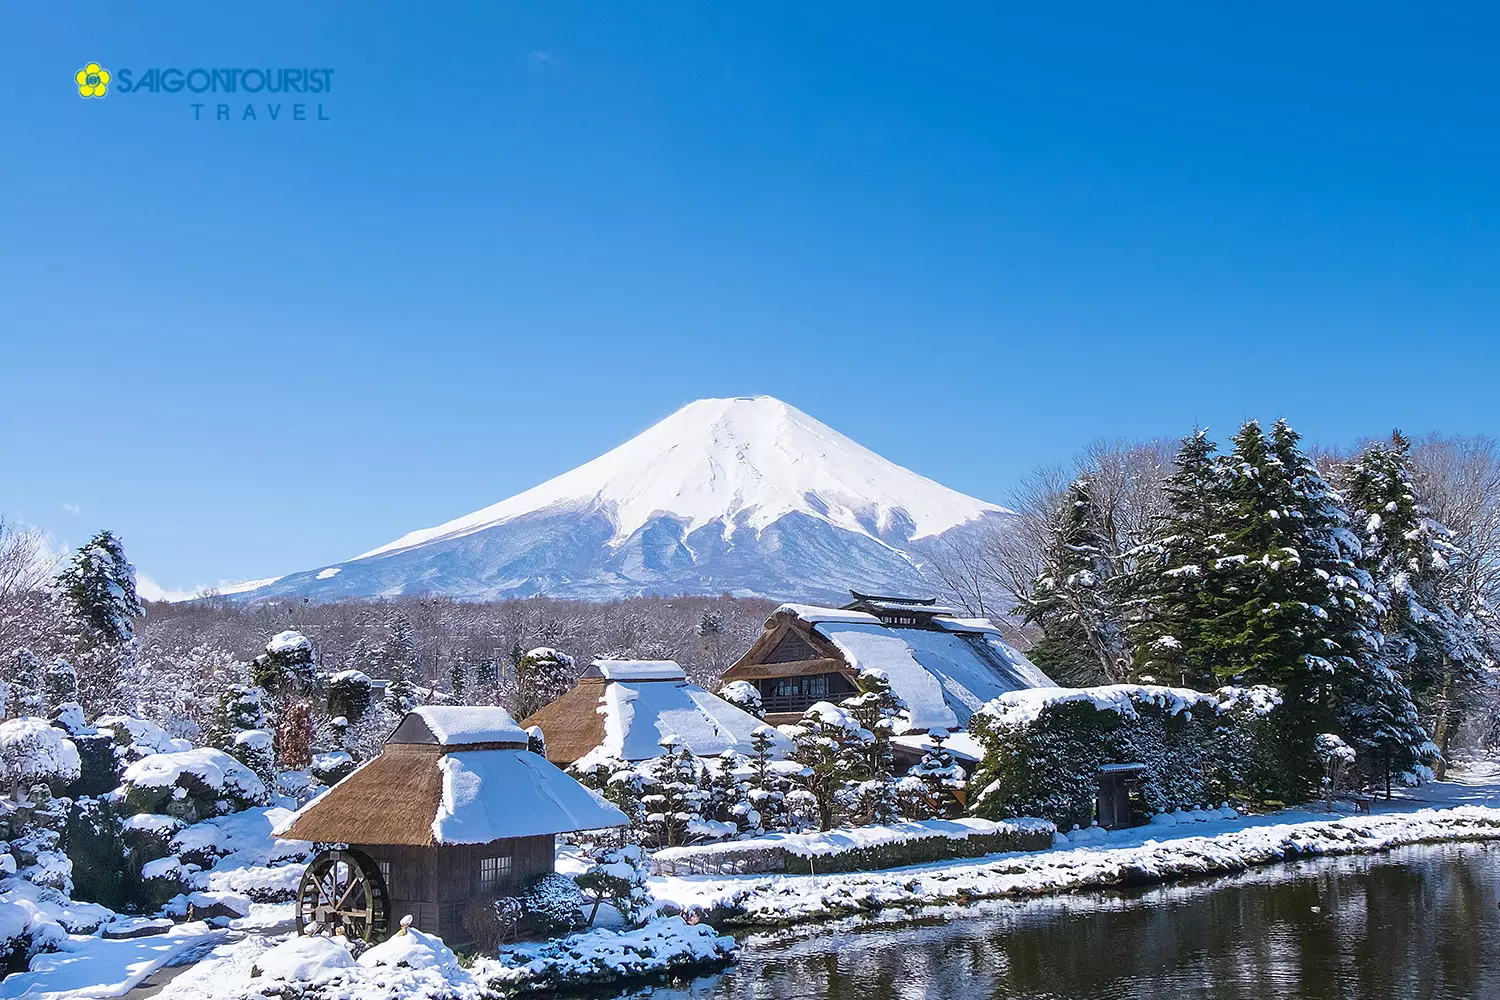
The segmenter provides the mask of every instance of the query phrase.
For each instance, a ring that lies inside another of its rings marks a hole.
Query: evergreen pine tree
[[[50,717],[55,716],[58,711],[68,705],[77,704],[79,697],[79,684],[77,672],[68,660],[62,657],[56,657],[45,669],[42,680],[43,707]]]
[[[522,719],[528,717],[566,692],[572,684],[575,666],[574,658],[551,647],[540,647],[531,650],[521,657],[517,670],[516,716]]]
[[[1023,622],[1039,625],[1044,634],[1027,655],[1053,676],[1085,683],[1123,679],[1128,667],[1128,654],[1121,629],[1114,565],[1109,557],[1103,524],[1086,476],[1071,483],[1061,503],[1052,537],[1043,557],[1043,569],[1021,609]]]
[[[252,683],[274,697],[301,698],[311,692],[317,680],[317,658],[311,643],[301,632],[287,630],[279,633],[268,640],[263,652],[254,658],[251,665],[251,677]]]
[[[765,831],[785,831],[789,829],[786,805],[787,782],[775,769],[771,752],[775,745],[774,732],[769,726],[761,725],[752,732],[750,744],[751,749],[750,764],[752,771],[747,798],[757,813],[760,826]]]
[[[801,766],[799,782],[815,801],[820,829],[830,830],[843,810],[842,801],[850,788],[868,776],[864,767],[868,743],[874,738],[849,712],[828,702],[819,702],[807,709],[792,735],[794,747],[790,759]]]
[[[948,734],[946,730],[934,729],[929,732],[934,745],[903,779],[900,786],[901,799],[913,819],[950,818],[961,815],[967,780],[964,771],[944,744]]]
[[[7,678],[12,700],[10,707],[16,716],[39,716],[44,712],[46,699],[43,688],[44,670],[40,658],[27,647],[19,647],[13,653]]]
[[[1225,478],[1225,553],[1213,565],[1223,576],[1218,613],[1202,625],[1202,647],[1220,678],[1239,684],[1266,684],[1280,689],[1284,703],[1272,720],[1280,735],[1274,746],[1280,758],[1266,771],[1273,781],[1261,794],[1290,801],[1309,796],[1315,776],[1314,737],[1334,723],[1334,696],[1341,683],[1359,674],[1378,648],[1378,637],[1372,627],[1375,604],[1366,576],[1356,565],[1359,549],[1335,496],[1298,447],[1297,435],[1279,421],[1269,438],[1253,420],[1234,437],[1234,449],[1222,465]]]
[[[79,673],[79,700],[93,713],[116,711],[137,712],[134,690],[138,684],[138,652],[134,629],[135,620],[145,614],[135,589],[135,574],[118,539],[110,531],[101,531],[80,548],[56,579],[55,596],[59,614],[54,635]]]
[[[453,702],[460,705],[467,704],[468,687],[467,682],[467,665],[456,656],[450,668],[450,684],[452,691]]]
[[[1383,639],[1381,664],[1400,679],[1432,719],[1437,764],[1440,773],[1460,710],[1471,693],[1485,684],[1486,643],[1473,618],[1462,611],[1460,574],[1465,558],[1447,527],[1431,518],[1414,487],[1408,441],[1397,430],[1388,442],[1371,444],[1349,468],[1347,492],[1363,545],[1362,566],[1373,576]],[[1421,759],[1420,743],[1395,752],[1399,759]],[[1405,711],[1398,707],[1391,712],[1404,719]]]
[[[109,530],[99,532],[77,551],[58,577],[59,588],[66,596],[77,616],[89,624],[105,644],[125,645],[134,639],[134,620],[145,613],[136,594],[134,567],[126,560],[122,544]]]
[[[1183,440],[1175,461],[1175,470],[1164,487],[1168,511],[1154,529],[1150,540],[1136,554],[1136,570],[1127,583],[1129,628],[1136,672],[1153,681],[1204,690],[1214,688],[1214,665],[1202,631],[1217,613],[1222,594],[1223,573],[1219,569],[1224,523],[1223,477],[1214,459],[1215,446],[1201,429]]]

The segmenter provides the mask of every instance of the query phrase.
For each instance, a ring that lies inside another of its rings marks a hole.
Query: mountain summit
[[[850,587],[890,591],[930,590],[913,549],[929,540],[1010,513],[1003,508],[962,494],[892,463],[783,401],[762,396],[697,400],[606,454],[520,494],[436,527],[415,531],[343,563],[287,576],[238,596],[250,600],[293,595],[325,600],[431,592],[473,599],[547,595],[572,598],[605,599],[648,593],[731,593],[820,600],[845,595]]]

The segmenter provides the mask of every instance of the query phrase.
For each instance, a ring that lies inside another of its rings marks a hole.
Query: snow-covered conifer
[[[317,657],[310,641],[302,632],[287,630],[274,635],[266,644],[263,652],[252,661],[251,675],[252,683],[272,695],[282,697],[295,697],[304,695],[312,690],[317,678]]]
[[[136,592],[134,567],[127,561],[121,542],[109,531],[104,529],[80,547],[58,577],[58,589],[65,595],[76,615],[87,623],[104,643],[118,646],[134,639],[134,620],[145,614]]]
[[[798,782],[815,799],[820,829],[829,830],[840,816],[842,805],[854,785],[868,777],[865,767],[868,745],[875,738],[851,713],[829,702],[818,702],[804,712],[801,722],[792,729],[793,747],[790,759],[801,766]]]
[[[538,647],[523,655],[517,667],[516,717],[522,718],[528,717],[566,692],[574,680],[575,662],[572,656],[550,647]]]
[[[902,804],[910,818],[919,819],[954,817],[962,814],[963,804],[961,797],[965,792],[967,779],[964,771],[944,744],[948,734],[946,730],[934,729],[929,733],[934,745],[898,784]]]

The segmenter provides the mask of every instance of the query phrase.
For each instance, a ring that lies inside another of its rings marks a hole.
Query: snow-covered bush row
[[[1003,852],[1041,850],[1051,846],[1056,828],[1049,820],[1024,819],[1002,822],[970,818],[953,820],[929,820],[797,834],[775,834],[744,841],[662,850],[652,856],[659,874],[822,873],[874,870]]]
[[[892,907],[909,909],[975,900],[1069,892],[1084,889],[1142,886],[1182,878],[1231,873],[1303,856],[1369,853],[1414,843],[1500,839],[1500,808],[1468,807],[1247,827],[1209,836],[1184,837],[1124,847],[1088,846],[1012,856],[992,861],[914,871],[838,874],[817,878],[657,878],[651,887],[661,903],[685,911],[711,912],[729,924],[774,926],[857,915]]]
[[[1257,751],[1262,720],[1279,704],[1274,691],[1225,689],[1215,694],[1151,685],[1110,685],[1084,689],[1048,688],[1011,692],[990,703],[971,718],[971,730],[985,752],[970,784],[980,790],[971,802],[971,812],[984,817],[1043,816],[1065,828],[1092,823],[1101,768],[1110,765],[1144,765],[1140,786],[1147,816],[1221,800],[1240,791],[1242,770]]]

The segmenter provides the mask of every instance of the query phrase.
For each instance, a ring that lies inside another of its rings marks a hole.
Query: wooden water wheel
[[[384,880],[376,863],[361,851],[344,848],[321,851],[308,865],[298,888],[296,919],[298,934],[304,933],[310,925],[316,924],[320,933],[334,934],[339,932],[351,939],[374,942],[384,938],[388,930],[390,902]]]

